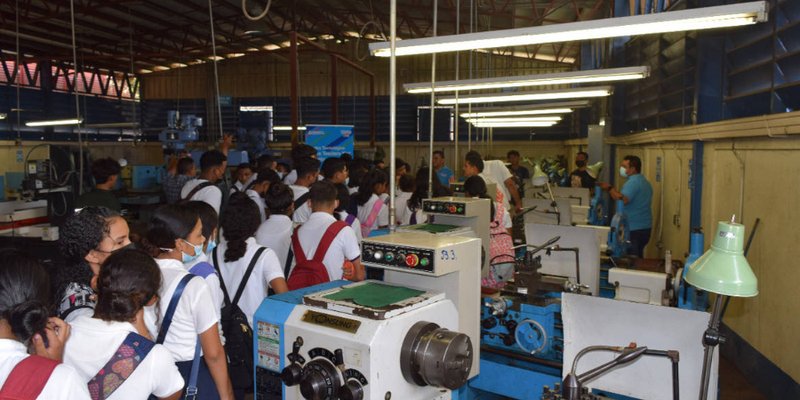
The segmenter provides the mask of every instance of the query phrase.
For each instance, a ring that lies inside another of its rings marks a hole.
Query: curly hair
[[[102,266],[97,282],[97,302],[95,309],[94,316],[105,321],[113,321],[128,322],[134,319],[137,312],[146,305],[157,294],[162,282],[162,276],[158,265],[152,257],[140,250],[122,250],[109,256]]]
[[[226,208],[224,208],[220,216],[220,224],[227,246],[224,256],[224,261],[229,262],[238,260],[245,255],[247,248],[246,240],[254,235],[260,224],[260,212],[256,203],[244,193],[234,193],[229,199]]]
[[[34,334],[45,329],[49,315],[49,279],[45,270],[33,256],[16,249],[9,248],[0,250],[0,279],[0,305],[0,318],[6,320],[17,339],[27,345]]]

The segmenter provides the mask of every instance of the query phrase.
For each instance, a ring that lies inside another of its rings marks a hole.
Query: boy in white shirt
[[[284,271],[288,270],[287,265],[287,260],[291,245],[291,237],[293,230],[293,224],[291,217],[294,208],[292,190],[285,184],[279,182],[271,185],[266,195],[266,199],[269,211],[269,215],[266,220],[259,226],[255,236],[258,244],[272,249],[276,254]]]
[[[219,213],[222,199],[222,191],[214,184],[224,177],[227,164],[227,157],[220,150],[211,150],[204,153],[200,158],[201,172],[199,178],[187,182],[181,190],[181,200],[196,200],[203,201],[212,206],[217,213]]]
[[[294,194],[294,208],[293,221],[301,224],[307,221],[312,212],[308,202],[309,194],[309,187],[316,182],[319,174],[320,161],[314,158],[307,158],[298,161],[295,165],[295,169],[297,176],[295,183],[290,186]]]

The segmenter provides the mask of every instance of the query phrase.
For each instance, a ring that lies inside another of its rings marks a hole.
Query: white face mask
[[[626,171],[626,168],[622,166],[620,166],[619,173],[621,177],[626,178],[628,177],[628,175]]]

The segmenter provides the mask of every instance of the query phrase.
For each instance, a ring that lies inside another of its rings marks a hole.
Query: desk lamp
[[[696,288],[717,294],[708,328],[703,335],[704,355],[704,362],[702,372],[701,390],[699,398],[703,400],[707,400],[710,376],[710,371],[714,347],[726,340],[720,335],[719,326],[721,319],[723,299],[727,296],[740,297],[753,297],[758,294],[757,279],[743,254],[744,230],[744,225],[735,223],[735,215],[730,222],[720,221],[710,249],[706,252],[690,266],[686,274],[685,280]]]
[[[597,163],[587,166],[586,170],[591,177],[595,179],[598,179],[600,173],[604,165],[604,161],[598,161]]]

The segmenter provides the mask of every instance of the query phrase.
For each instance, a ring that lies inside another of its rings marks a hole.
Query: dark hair
[[[357,205],[361,206],[367,203],[374,192],[375,186],[382,184],[387,184],[389,181],[387,174],[383,171],[378,169],[373,169],[365,174],[360,182],[359,189],[355,196]]]
[[[265,182],[270,182],[271,185],[277,183],[281,181],[279,176],[276,171],[267,168],[258,170],[256,177],[251,184],[251,185],[259,184]]]
[[[642,163],[640,158],[638,156],[632,155],[626,155],[623,159],[629,161],[629,166],[635,168],[637,172],[637,173],[641,173],[641,167]]]
[[[465,161],[471,165],[477,168],[479,172],[483,172],[484,167],[484,163],[479,152],[473,150],[466,153],[465,157]]]
[[[224,261],[227,262],[238,260],[245,255],[247,248],[246,240],[255,234],[260,224],[260,212],[256,203],[244,193],[238,192],[230,196],[227,205],[220,214],[220,224],[227,246],[224,256]]]
[[[343,153],[340,157],[345,163],[349,163],[349,162],[353,161],[353,156],[349,153]]]
[[[349,207],[350,203],[350,195],[349,190],[346,185],[342,184],[337,184],[335,185],[337,192],[337,198],[339,201],[339,206],[334,210],[338,212],[342,211],[346,211]],[[338,215],[334,216],[338,219]]]
[[[327,179],[332,179],[337,172],[343,172],[346,168],[346,164],[344,160],[340,158],[327,158],[322,164],[321,169],[322,175]]]
[[[214,229],[218,227],[219,223],[219,218],[215,209],[207,203],[202,201],[189,201],[184,204],[185,206],[192,209],[199,217],[202,224],[202,234],[207,240],[211,238],[211,235]]]
[[[177,165],[177,170],[178,174],[183,175],[187,175],[191,171],[194,164],[194,160],[189,157],[185,157],[178,160]]]
[[[407,203],[410,209],[415,211],[421,209],[422,205],[422,200],[428,197],[428,185],[429,167],[422,167],[417,172],[415,179],[415,189],[412,194]],[[433,194],[432,197],[451,196],[452,192],[442,184],[434,174],[432,181]]]
[[[216,167],[222,166],[225,161],[227,161],[227,156],[218,150],[210,150],[203,153],[200,159],[200,164],[201,170],[205,171],[210,169]]]
[[[352,188],[359,187],[360,183],[364,176],[373,166],[366,160],[362,159],[355,159],[351,164],[349,172],[349,178],[348,187]]]
[[[490,222],[495,220],[495,214],[494,199],[487,194],[487,186],[483,178],[478,175],[467,178],[464,183],[464,191],[467,196],[473,197],[486,198],[491,201],[490,214]]]
[[[442,157],[443,158],[445,158],[444,152],[441,150],[434,150],[433,153],[434,155],[438,155]]]
[[[401,191],[406,192],[414,192],[416,189],[416,184],[414,176],[410,174],[403,174],[399,180],[398,185]],[[438,179],[435,176],[434,179]]]
[[[300,143],[291,150],[290,156],[294,163],[296,163],[301,160],[305,158],[311,158],[317,154],[317,152],[315,148],[309,145]]]
[[[237,173],[242,170],[246,169],[250,169],[252,172],[253,168],[252,165],[248,163],[242,163],[237,166]]]
[[[409,164],[400,158],[395,158],[395,169],[396,171],[400,169],[401,168],[405,167],[406,171],[410,173],[410,164]]]
[[[255,165],[257,170],[267,169],[271,169],[272,164],[275,160],[271,155],[267,154],[263,154],[256,159]]]
[[[121,168],[120,164],[115,160],[111,158],[101,158],[93,162],[90,169],[96,184],[104,184],[114,175],[119,175]]]
[[[45,329],[49,315],[49,280],[46,272],[36,259],[28,254],[16,249],[8,248],[0,250],[0,294],[0,316],[7,321],[17,339],[27,345],[34,334]]]
[[[577,155],[583,155],[586,159],[587,160],[589,159],[589,155],[588,153],[583,151],[580,151],[575,154]]]
[[[102,265],[97,282],[97,301],[94,312],[94,316],[105,321],[113,321],[128,322],[133,320],[137,312],[145,306],[157,294],[162,282],[162,276],[157,263],[152,257],[140,250],[126,249],[111,254]]]
[[[320,167],[320,161],[316,159],[310,157],[299,160],[293,164],[296,171],[298,180],[311,174],[318,172]]]
[[[309,199],[314,205],[323,204],[328,204],[332,203],[337,199],[338,191],[334,185],[328,181],[319,181],[311,185],[309,189]]]
[[[289,211],[294,199],[293,191],[289,186],[281,182],[272,183],[265,195],[266,204],[270,214],[289,215]]]
[[[175,248],[175,241],[179,239],[186,239],[195,227],[199,219],[197,212],[191,208],[176,204],[170,204],[159,207],[152,215],[149,222],[149,228],[142,240],[140,244],[145,251],[153,257],[158,256],[165,249],[171,249]]]
[[[520,153],[516,150],[511,150],[507,152],[507,157],[515,156],[519,157],[520,155]]]
[[[292,170],[291,169],[290,165],[285,162],[278,162],[276,166],[277,167],[283,167],[288,171]]]

